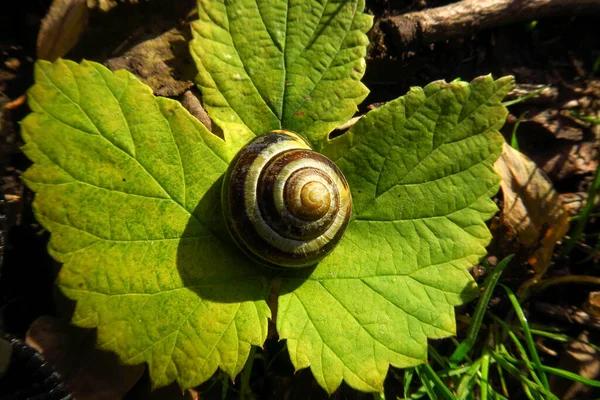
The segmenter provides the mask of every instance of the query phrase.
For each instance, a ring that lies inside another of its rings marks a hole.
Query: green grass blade
[[[456,398],[459,400],[463,400],[467,399],[467,396],[472,393],[472,389],[476,381],[475,378],[480,370],[482,363],[482,359],[479,359],[470,366],[468,370],[463,376],[458,386],[456,393]]]
[[[563,251],[562,258],[566,257],[580,239],[582,235],[590,215],[594,207],[594,200],[597,193],[600,188],[600,167],[598,167],[595,173],[594,179],[588,191],[588,197],[581,213],[581,217],[578,221],[565,246]]]
[[[431,357],[433,359],[441,366],[439,367],[445,368],[448,366],[448,362],[446,361],[445,357],[442,357],[439,353],[433,346],[429,345],[428,346],[428,353]]]
[[[544,387],[543,383],[535,372],[534,368],[531,368],[531,363],[525,349],[517,337],[512,331],[508,331],[509,336],[515,345],[521,356],[526,363],[527,366],[532,378],[541,386]]]
[[[513,342],[518,351],[523,359],[528,363],[530,363],[530,361],[526,351],[522,344],[512,330],[510,325],[503,321],[492,315],[492,316],[506,331],[509,337]],[[532,368],[528,368],[530,373],[532,377],[540,386],[544,386],[542,382]],[[510,355],[506,347],[502,346],[502,350],[498,352],[509,358]],[[522,330],[521,326],[517,327]]]
[[[529,379],[514,365],[503,356],[495,351],[491,350],[490,353],[491,357],[506,371],[512,375],[519,380],[522,384],[525,392],[529,398],[533,398],[533,394],[529,391],[532,389],[538,392],[542,392],[550,399],[556,399],[556,396],[555,396],[544,388]]]
[[[492,398],[495,400],[508,400],[508,398],[495,391],[491,385],[489,387],[489,393],[491,394],[491,398]],[[483,397],[482,398],[483,400]]]
[[[523,102],[538,95],[540,92],[550,87],[550,85],[546,85],[526,95],[513,100],[508,101],[501,103],[506,107]]]
[[[428,395],[430,400],[437,400],[437,396],[434,389],[434,384],[426,373],[422,372],[420,366],[418,366],[414,368],[414,369],[418,376],[424,388]]]
[[[520,125],[526,114],[526,112],[525,112],[520,115],[515,123],[511,136],[511,141],[510,145],[516,150],[519,151],[519,145],[517,135],[517,130]]]
[[[585,344],[589,346],[596,351],[600,352],[600,346],[590,343],[581,340],[576,338],[573,338],[565,334],[556,333],[544,331],[543,330],[531,329],[532,334],[552,339],[557,341],[571,343],[576,342]]]
[[[439,393],[441,393],[443,397],[447,400],[456,400],[456,397],[454,395],[442,381],[435,371],[431,367],[429,364],[423,364],[416,367],[417,371],[421,370],[420,372],[420,376],[426,375],[430,380],[433,385],[433,387],[437,389]]]
[[[406,368],[404,371],[404,391],[403,393],[405,398],[408,398],[409,396],[410,385],[411,385],[414,374],[414,368]]]
[[[542,366],[542,369],[546,372],[571,380],[590,386],[595,387],[600,387],[600,381],[590,379],[582,377],[579,375],[562,369],[546,366]],[[508,361],[517,364],[525,364],[530,363],[533,367],[533,363],[521,360],[515,359],[509,356],[504,356]]]
[[[512,290],[506,286],[501,284],[502,287],[504,288],[515,311],[522,327],[528,349],[539,372],[541,380],[546,391],[550,391],[548,380],[546,375],[542,368],[543,366],[536,349],[528,322],[520,305],[518,300]]]
[[[498,282],[503,271],[515,255],[509,255],[501,261],[486,279],[484,283],[485,287],[478,302],[465,340],[459,345],[450,358],[450,365],[455,366],[463,360],[466,355],[475,343],[480,330],[481,324],[494,289]]]
[[[496,366],[498,374],[500,380],[500,384],[503,392],[505,396],[509,396],[508,388],[506,383],[506,379],[505,379],[503,370],[500,365],[496,363]]]
[[[257,347],[255,346],[251,346],[250,352],[247,360],[242,372],[241,379],[240,400],[244,400],[244,399],[253,397],[252,392],[250,388],[250,379],[256,351]]]
[[[489,375],[490,359],[489,350],[486,345],[483,350],[483,353],[481,359],[481,377],[480,384],[481,400],[487,400],[489,391]]]

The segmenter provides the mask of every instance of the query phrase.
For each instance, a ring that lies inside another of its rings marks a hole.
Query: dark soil
[[[406,51],[395,46],[379,20],[388,16],[450,3],[446,1],[407,0],[403,2],[376,0],[367,2],[367,10],[375,16],[375,26],[371,32],[367,72],[363,81],[372,91],[361,107],[360,113],[404,94],[410,86],[421,86],[438,79],[449,81],[459,78],[465,81],[490,73],[495,77],[514,75],[518,84],[550,84],[559,92],[555,98],[533,100],[510,108],[511,115],[503,131],[509,142],[516,119],[525,112],[532,116],[553,109],[560,116],[566,102],[575,101],[577,111],[583,114],[597,110],[600,104],[600,35],[598,31],[599,15],[583,17],[560,17],[538,21],[534,27],[526,22],[483,31],[475,35]],[[41,20],[50,6],[48,0],[20,0],[1,5],[0,20],[0,133],[0,164],[3,190],[7,196],[0,213],[6,215],[4,259],[0,272],[0,330],[22,339],[33,321],[44,314],[67,318],[72,305],[62,297],[53,284],[59,267],[46,251],[49,235],[37,222],[32,212],[33,193],[21,182],[20,175],[31,164],[18,147],[22,144],[18,123],[29,111],[27,105],[4,107],[22,96],[33,82],[33,63],[36,57],[36,40]],[[597,166],[600,132],[598,128],[563,115],[561,129],[553,129],[549,121],[525,121],[518,129],[519,148],[546,172],[559,192],[574,197],[585,196]],[[117,58],[141,42],[173,28],[181,28],[184,36],[189,35],[185,27],[186,21],[193,18],[193,0],[154,0],[135,4],[121,4],[108,14],[92,11],[89,27],[79,43],[67,57],[76,60],[84,58],[106,63]],[[259,353],[254,365],[251,381],[252,392],[261,398],[302,399],[327,397],[306,369],[295,373],[283,343],[271,338]],[[582,310],[593,287],[579,284],[554,285],[534,296],[524,305],[530,322],[553,326],[575,338],[585,331],[597,340],[600,324],[596,319],[583,320],[571,317],[573,309]],[[584,239],[566,260],[556,258],[546,276],[585,275],[600,276],[596,238],[600,232],[595,216],[589,220]],[[533,274],[527,263],[527,253],[522,251],[496,217],[490,223],[496,238],[490,247],[490,262],[516,252],[518,256],[502,280],[515,290]],[[386,382],[386,398],[402,397],[402,373],[392,368]],[[204,398],[220,398],[222,393],[221,375],[198,388]],[[130,399],[149,398],[150,385],[147,372],[126,397]],[[190,61],[184,57],[173,73],[179,81],[191,80]],[[510,307],[505,298],[499,295],[489,305],[496,315],[508,315]],[[555,345],[556,356],[544,355],[544,362],[552,366],[563,365],[564,347]],[[372,398],[372,394],[359,394],[344,385],[332,398]],[[172,387],[153,394],[155,398],[174,398]],[[434,343],[442,354],[448,354],[449,341]],[[471,313],[474,305],[470,303],[457,313]],[[239,381],[230,390],[228,397],[235,397]],[[459,338],[465,335],[466,326],[459,323]],[[599,397],[600,393],[588,393],[585,398]]]

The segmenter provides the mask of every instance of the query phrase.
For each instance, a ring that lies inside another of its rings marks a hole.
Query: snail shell
[[[304,267],[314,265],[331,252],[342,236],[350,219],[352,203],[350,191],[346,179],[334,163],[326,157],[312,150],[307,142],[299,135],[289,131],[277,130],[256,137],[239,151],[230,164],[225,176],[222,189],[222,206],[226,223],[233,239],[250,257],[263,264],[274,267]]]

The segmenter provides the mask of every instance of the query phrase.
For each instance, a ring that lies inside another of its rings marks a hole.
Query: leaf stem
[[[459,345],[450,358],[450,365],[454,367],[463,360],[466,355],[475,343],[489,302],[491,298],[494,289],[498,282],[503,271],[515,255],[509,255],[502,260],[493,270],[484,283],[485,288],[476,306],[475,312],[465,340]]]
[[[545,374],[542,368],[542,364],[536,349],[527,319],[526,318],[517,298],[514,294],[511,289],[501,283],[500,285],[506,292],[511,303],[516,313],[523,330],[523,332],[528,349],[533,359],[533,364],[537,367],[541,379],[542,387],[547,391],[549,391],[549,383]]]
[[[600,285],[600,277],[581,275],[568,275],[566,276],[550,278],[541,281],[533,285],[528,289],[531,291],[540,291],[544,290],[548,286],[557,284],[566,283],[594,284]]]
[[[241,379],[241,385],[240,400],[245,400],[247,392],[250,395],[249,398],[252,398],[252,393],[249,385],[253,364],[256,351],[256,346],[251,346],[248,358],[242,372]]]

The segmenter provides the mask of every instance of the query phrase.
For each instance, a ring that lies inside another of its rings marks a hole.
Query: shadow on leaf
[[[253,261],[238,248],[229,235],[225,224],[221,206],[220,197],[222,178],[220,178],[208,190],[195,208],[179,243],[177,254],[177,268],[184,285],[195,292],[200,298],[220,303],[239,303],[247,301],[267,300],[270,292],[273,281],[281,275],[282,271],[263,266]],[[314,268],[309,268],[301,272],[302,276],[308,277]],[[302,280],[298,280],[298,286],[302,284]]]

